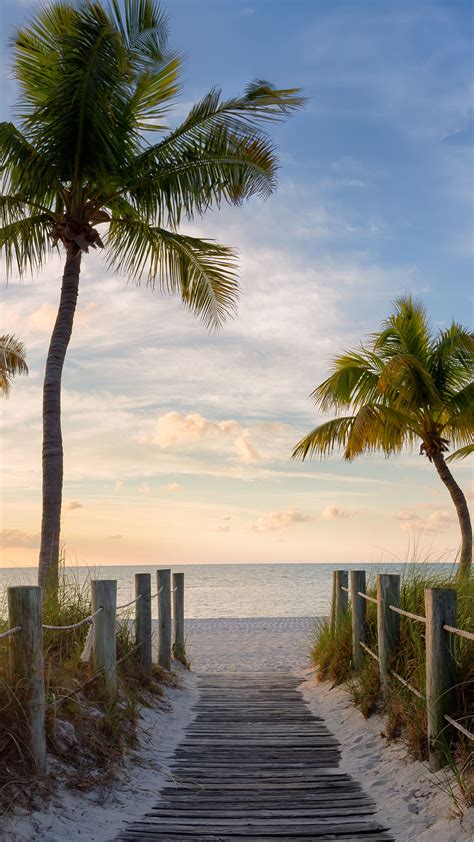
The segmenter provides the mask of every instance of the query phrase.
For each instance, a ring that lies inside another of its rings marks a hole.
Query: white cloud
[[[137,488],[138,491],[142,494],[149,494],[151,490],[151,485],[147,482],[142,482]]]
[[[16,529],[2,529],[0,532],[0,546],[5,548],[12,547],[35,548],[39,546],[40,541],[40,537],[39,533],[29,533]]]
[[[348,512],[343,506],[329,505],[323,509],[322,514],[323,519],[328,520],[344,519],[351,517],[351,513]]]
[[[251,440],[249,430],[243,427],[236,420],[227,420],[215,421],[208,419],[197,413],[185,415],[177,411],[172,411],[158,418],[153,440],[161,449],[180,448],[193,448],[198,445],[214,449],[232,450],[241,462],[248,463],[258,461],[259,455]]]
[[[400,510],[396,516],[402,530],[410,532],[438,533],[447,531],[450,527],[456,523],[456,520],[448,510],[438,509],[438,508],[426,515],[421,515],[412,510]]]
[[[164,488],[163,489],[171,493],[176,493],[182,490],[183,486],[180,484],[176,482],[171,482],[162,487]]]
[[[250,524],[250,530],[256,532],[265,532],[283,529],[292,525],[292,524],[305,522],[311,520],[311,517],[294,506],[290,506],[287,510],[281,511],[273,511],[259,518]]]
[[[78,509],[84,508],[83,504],[81,503],[77,500],[71,500],[66,502],[63,506],[64,510],[70,511]]]

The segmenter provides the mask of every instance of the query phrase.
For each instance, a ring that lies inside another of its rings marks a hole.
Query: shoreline
[[[396,842],[468,842],[472,837],[467,814],[462,821],[451,817],[454,803],[437,788],[434,778],[422,763],[409,759],[402,743],[388,743],[381,735],[384,725],[383,718],[376,714],[366,721],[351,702],[348,693],[341,687],[331,689],[328,683],[318,683],[309,664],[309,648],[316,618],[298,617],[255,617],[251,618],[228,618],[187,621],[186,635],[192,673],[177,667],[180,685],[177,689],[167,688],[164,694],[165,705],[141,709],[138,750],[127,750],[124,766],[118,770],[117,780],[107,787],[97,787],[87,792],[72,791],[60,782],[46,809],[11,817],[0,823],[0,836],[4,842],[110,842],[128,822],[142,815],[158,801],[160,789],[167,780],[167,764],[193,717],[193,704],[197,697],[196,672],[292,671],[301,678],[300,690],[312,711],[322,717],[341,745],[341,769],[356,777],[377,805],[379,820],[390,828]],[[61,767],[53,760],[53,783],[61,780]]]

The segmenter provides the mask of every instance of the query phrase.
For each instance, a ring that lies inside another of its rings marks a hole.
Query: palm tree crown
[[[0,393],[7,397],[10,392],[13,377],[19,374],[28,374],[28,368],[26,362],[26,351],[24,343],[19,340],[13,335],[8,334],[0,336]]]
[[[155,0],[112,0],[106,5],[90,0],[50,3],[16,37],[14,44],[14,71],[22,90],[18,110],[21,126],[5,123],[0,125],[0,155],[2,178],[0,249],[5,251],[8,269],[36,270],[58,243],[86,253],[90,247],[105,248],[108,264],[138,281],[144,275],[149,283],[180,294],[184,302],[209,325],[220,325],[236,300],[235,257],[232,250],[216,243],[177,233],[178,224],[225,200],[234,205],[255,194],[265,197],[275,189],[277,164],[275,149],[257,123],[284,117],[303,103],[297,89],[277,90],[263,80],[251,83],[241,97],[223,99],[219,90],[213,89],[192,109],[182,125],[152,145],[147,138],[152,132],[164,133],[166,115],[179,90],[180,57],[169,50],[166,18]],[[97,225],[107,223],[106,236],[100,236]]]
[[[442,479],[448,487],[459,513],[458,503],[462,509],[465,522],[467,509],[453,485],[454,481],[446,464],[449,459],[463,458],[473,451],[474,425],[474,334],[453,321],[449,328],[435,333],[430,326],[423,306],[408,295],[395,300],[394,313],[381,325],[381,330],[373,335],[368,346],[361,345],[356,351],[345,353],[334,360],[331,374],[312,394],[316,404],[324,413],[334,409],[339,416],[318,426],[300,441],[294,449],[293,457],[305,459],[309,455],[329,455],[336,448],[343,448],[344,459],[351,460],[363,453],[381,451],[388,456],[419,444],[421,453],[434,463]],[[470,561],[472,553],[472,537],[464,557]],[[445,462],[444,454],[451,447],[458,448]],[[347,407],[352,414],[339,415]]]

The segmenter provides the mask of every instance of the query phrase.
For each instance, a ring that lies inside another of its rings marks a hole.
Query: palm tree
[[[361,346],[358,350],[346,353],[334,360],[331,374],[312,394],[316,404],[323,412],[333,409],[338,413],[349,407],[353,414],[337,417],[318,426],[299,442],[293,452],[293,457],[305,459],[307,455],[327,455],[342,446],[344,458],[350,461],[364,452],[381,451],[388,456],[421,442],[420,452],[434,464],[440,478],[449,491],[457,512],[461,531],[460,575],[468,574],[472,560],[472,529],[468,506],[463,492],[455,480],[447,464],[452,459],[463,458],[473,451],[474,419],[474,334],[453,321],[449,328],[435,333],[429,324],[423,306],[409,296],[396,298],[393,314],[383,323],[380,331],[372,335],[369,347]],[[451,444],[459,449],[446,460],[444,455]]]
[[[214,88],[198,102],[178,129],[165,133],[164,118],[179,89],[180,57],[167,48],[167,21],[156,0],[70,0],[48,4],[15,36],[13,68],[21,90],[18,127],[10,123],[0,124],[0,162],[2,177],[0,247],[5,253],[8,269],[38,270],[55,247],[65,255],[59,308],[46,363],[43,404],[43,507],[38,581],[54,588],[57,578],[63,474],[60,404],[62,370],[73,324],[82,258],[91,249],[104,249],[109,267],[124,272],[127,277],[181,296],[184,303],[210,327],[218,327],[235,308],[238,289],[235,254],[229,247],[178,232],[179,224],[224,201],[236,206],[255,194],[264,199],[276,188],[277,155],[260,122],[284,118],[303,104],[298,89],[278,90],[264,80],[250,83],[242,96],[226,99]],[[150,132],[162,133],[158,143],[148,141]]]
[[[26,351],[24,343],[19,340],[13,335],[8,334],[0,336],[0,393],[7,397],[9,396],[13,377],[19,374],[28,374],[28,368],[26,362]]]

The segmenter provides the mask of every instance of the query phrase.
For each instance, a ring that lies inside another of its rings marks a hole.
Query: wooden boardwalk
[[[338,770],[339,752],[337,740],[330,734],[322,720],[311,713],[297,689],[300,679],[290,674],[276,672],[243,674],[204,674],[199,677],[200,695],[196,707],[196,715],[174,757],[172,768],[173,779],[162,792],[159,802],[142,820],[131,825],[119,838],[125,842],[191,842],[196,839],[205,842],[261,842],[299,840],[370,840],[374,842],[387,842],[393,838],[373,817],[376,808],[355,780]]]

